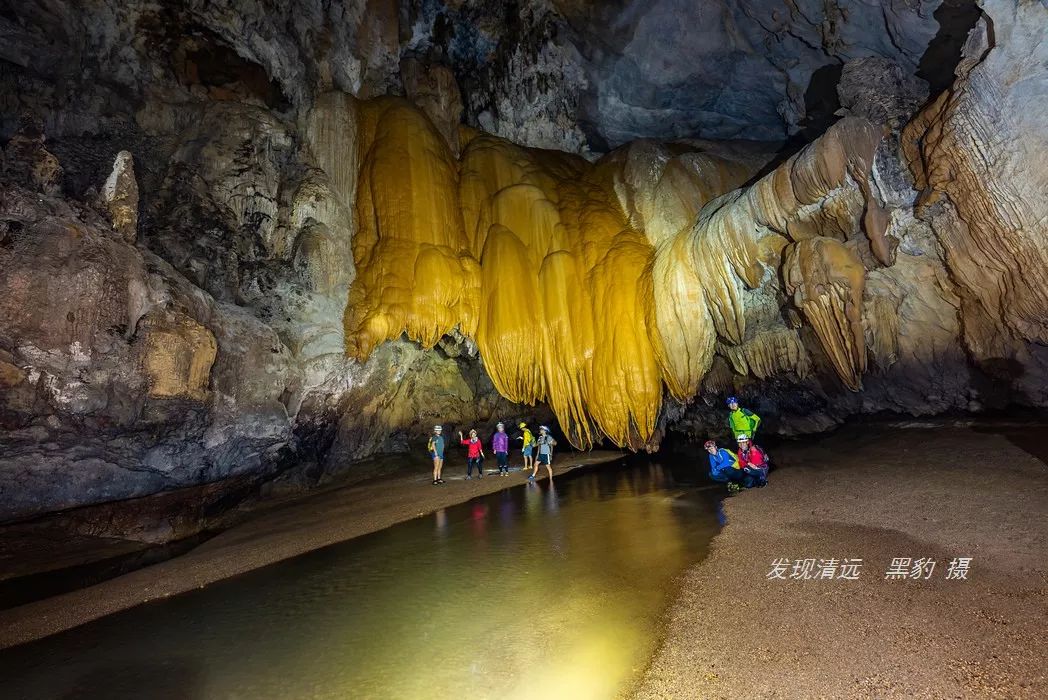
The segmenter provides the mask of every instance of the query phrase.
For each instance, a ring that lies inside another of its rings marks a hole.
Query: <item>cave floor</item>
[[[693,697],[929,697],[1048,697],[1048,538],[1048,468],[1044,446],[1035,437],[1048,435],[1043,424],[1016,430],[912,423],[889,426],[852,426],[820,440],[773,449],[777,465],[768,488],[744,492],[725,501],[728,524],[714,540],[711,555],[684,575],[678,600],[668,613],[666,634],[637,695],[642,698]],[[895,558],[934,559],[936,567],[919,567],[919,579],[886,578]],[[835,578],[804,578],[834,569],[828,559],[862,559],[857,580]],[[952,559],[972,558],[966,580],[947,578]],[[805,560],[813,558],[816,568],[809,574]]]
[[[444,467],[445,486],[432,487],[428,465],[344,487],[258,504],[239,523],[174,557],[93,585],[0,611],[0,649],[38,639],[151,600],[171,596],[365,534],[526,481],[526,475],[518,470],[503,478],[490,473],[485,479],[463,480],[464,466],[453,460]],[[58,525],[20,525],[11,529],[11,538],[21,537],[29,544],[7,550],[7,564],[25,571],[43,570],[45,560],[56,559],[52,567],[62,564],[74,566],[108,557],[132,554],[142,549],[142,544],[111,538],[62,536]],[[564,453],[555,462],[555,475],[562,475],[577,468],[620,459],[622,452],[598,450],[585,453]],[[18,558],[33,548],[31,560]],[[135,503],[132,513],[142,507]]]

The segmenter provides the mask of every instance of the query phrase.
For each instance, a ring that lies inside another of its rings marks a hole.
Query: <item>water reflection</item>
[[[553,480],[549,480],[546,492],[546,511],[549,513],[556,513],[559,509],[559,503],[555,486]]]
[[[433,520],[419,519],[182,596],[137,608],[0,656],[0,675],[6,696],[42,698],[103,696],[118,698],[171,696],[183,668],[194,698],[431,698],[435,697],[603,699],[621,694],[650,657],[669,582],[687,565],[699,559],[716,528],[716,503],[707,493],[679,487],[668,469],[656,464],[609,468],[511,489],[434,513]],[[151,668],[166,659],[179,660],[145,690],[135,669]]]

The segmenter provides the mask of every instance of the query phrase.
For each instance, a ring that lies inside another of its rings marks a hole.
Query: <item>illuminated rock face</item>
[[[715,2],[518,2],[519,22],[506,23],[508,5],[481,0],[400,4],[385,0],[234,3],[57,2],[13,4],[17,22],[3,16],[0,190],[0,469],[0,519],[245,475],[260,480],[290,470],[312,484],[379,452],[421,448],[431,423],[487,429],[498,419],[552,420],[579,447],[603,440],[651,450],[669,433],[724,438],[722,396],[733,392],[765,417],[767,431],[794,434],[824,429],[854,415],[889,410],[918,414],[1048,401],[1045,168],[1044,53],[1048,12],[1042,4],[986,0],[984,26],[971,37],[953,85],[912,120],[912,108],[949,83],[914,78],[914,68],[933,29],[929,1],[900,8],[842,1],[772,16],[777,6],[746,2],[745,25],[722,42],[741,5],[711,24],[668,23],[688,13],[715,13]],[[836,90],[846,117],[827,130],[801,113],[807,79],[829,57],[846,61]],[[634,134],[672,138],[682,133],[748,136],[804,132],[806,147],[733,141],[626,139]],[[764,82],[751,60],[766,53],[789,73]],[[701,35],[709,40],[693,66],[674,61]],[[867,31],[871,15],[889,27],[883,37]],[[626,143],[598,159],[586,148],[591,147]],[[732,42],[750,37],[741,61]]]
[[[1048,143],[1048,112],[1040,107],[1048,96],[1048,68],[1043,60],[1030,60],[1030,56],[1043,56],[1048,38],[1048,9],[1042,4],[997,2],[989,6],[994,21],[982,18],[968,40],[955,84],[911,122],[904,133],[904,146],[921,195],[917,208],[929,219],[945,250],[947,266],[961,301],[964,342],[973,359],[995,378],[1043,402],[1048,396],[1043,380],[1048,373],[1048,274],[1048,170],[1043,161]]]
[[[982,97],[1000,90],[989,63],[968,74],[982,59],[978,32],[971,37],[959,83],[909,126],[905,140],[925,204],[915,212],[898,179],[887,128],[850,116],[750,186],[736,190],[770,160],[752,149],[641,141],[616,150],[593,164],[562,153],[526,149],[489,135],[464,134],[457,170],[449,143],[439,143],[435,129],[398,110],[385,128],[394,143],[368,142],[367,157],[401,162],[401,170],[371,179],[369,196],[358,200],[358,215],[396,232],[390,237],[357,238],[356,265],[375,268],[353,286],[346,318],[347,348],[362,359],[376,343],[406,334],[428,347],[453,328],[476,341],[486,368],[499,392],[517,402],[548,402],[571,441],[583,447],[603,438],[635,448],[657,442],[665,389],[678,402],[731,386],[718,364],[738,376],[786,380],[800,386],[824,386],[827,369],[858,398],[834,397],[846,412],[912,405],[922,386],[927,387],[925,411],[967,406],[974,394],[947,380],[923,379],[899,392],[890,383],[963,361],[964,348],[983,359],[991,376],[1001,358],[1016,358],[1036,400],[1044,375],[1040,350],[1048,298],[1023,265],[1043,266],[1043,191],[1036,177],[980,184],[988,176],[971,165],[983,149],[979,130],[1000,114]],[[897,101],[849,98],[849,109],[899,124],[896,116],[918,88],[908,85]],[[929,244],[926,212],[937,191],[951,195],[953,219],[930,219],[938,242]],[[851,85],[865,69],[891,76],[892,67],[871,60],[851,67]],[[1037,122],[1020,141],[1031,153],[1045,126]],[[943,271],[940,246],[959,290]],[[1036,38],[1022,37],[1012,43],[1029,47]],[[396,198],[405,188],[414,192],[411,201]],[[911,339],[925,333],[925,348]],[[451,194],[457,183],[459,213]],[[1001,63],[1016,60],[1000,52]]]
[[[666,386],[679,401],[694,397],[711,366],[718,339],[737,349],[748,341],[745,295],[769,275],[785,279],[785,290],[817,335],[836,372],[850,389],[859,390],[866,363],[862,310],[865,270],[860,255],[874,265],[891,263],[886,214],[870,190],[871,169],[882,132],[867,121],[847,119],[746,190],[715,199],[750,178],[767,159],[746,151],[703,149],[702,145],[642,143],[615,152],[594,164],[568,154],[525,149],[493,136],[469,134],[458,163],[447,142],[419,109],[398,100],[384,99],[361,103],[357,216],[361,226],[353,247],[358,276],[350,294],[346,315],[347,351],[362,361],[380,344],[403,334],[429,348],[454,329],[475,340],[492,381],[501,394],[518,403],[548,402],[574,445],[588,446],[605,437],[617,444],[639,447],[652,442]],[[756,342],[763,352],[736,352],[735,362],[766,374],[795,369],[807,359],[782,322]]]

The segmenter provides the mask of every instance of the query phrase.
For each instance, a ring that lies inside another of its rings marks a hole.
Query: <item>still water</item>
[[[515,487],[173,598],[147,604],[32,644],[0,652],[0,692],[6,698],[168,698],[172,699],[419,698],[609,698],[628,692],[652,654],[676,575],[702,558],[719,525],[719,501],[710,490],[697,488],[694,466],[625,461],[564,476],[554,482]]]

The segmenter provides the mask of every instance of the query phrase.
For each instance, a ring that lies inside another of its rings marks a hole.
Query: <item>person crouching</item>
[[[746,477],[743,485],[748,488],[756,486],[761,487],[766,485],[769,466],[766,454],[758,447],[752,444],[750,437],[744,434],[737,435],[738,450],[737,454],[738,466]]]
[[[709,475],[712,480],[727,484],[729,491],[734,492],[741,490],[742,484],[746,477],[739,467],[738,460],[735,454],[726,449],[718,447],[715,441],[709,440],[704,443],[704,447],[709,456]]]

